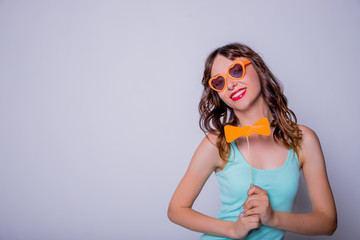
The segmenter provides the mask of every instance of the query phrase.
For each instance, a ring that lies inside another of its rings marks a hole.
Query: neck
[[[273,118],[270,109],[263,98],[261,97],[251,106],[250,106],[246,109],[241,111],[237,110],[234,110],[235,115],[237,116],[240,121],[239,127],[247,126],[251,126],[252,125],[262,118],[266,117],[269,120],[270,124]]]

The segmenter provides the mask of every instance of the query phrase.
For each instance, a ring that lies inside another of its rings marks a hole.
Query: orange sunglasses
[[[244,78],[245,74],[245,66],[251,63],[251,61],[247,60],[245,61],[237,61],[232,64],[228,69],[226,75],[220,74],[217,75],[211,78],[210,79],[208,83],[212,89],[218,92],[220,92],[224,91],[227,84],[227,77],[229,77],[234,80],[240,80]]]

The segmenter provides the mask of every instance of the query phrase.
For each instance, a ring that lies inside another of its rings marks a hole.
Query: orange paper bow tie
[[[269,122],[267,118],[263,118],[251,126],[237,127],[229,125],[226,125],[224,128],[226,141],[229,143],[233,141],[243,135],[245,136],[249,136],[252,134],[256,134],[268,136],[270,135],[270,129]]]

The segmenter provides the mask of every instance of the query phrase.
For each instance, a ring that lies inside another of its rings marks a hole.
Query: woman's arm
[[[280,229],[306,235],[332,235],[335,231],[337,227],[337,214],[334,200],[330,185],[328,180],[324,158],[318,137],[311,129],[304,126],[300,126],[303,134],[303,138],[301,146],[300,156],[303,164],[302,167],[307,188],[312,205],[313,211],[309,213],[301,213],[301,214],[277,211],[272,211],[270,204],[267,204],[268,198],[265,190],[254,188],[248,192],[249,196],[253,196],[252,202],[256,202],[257,207],[252,206],[249,201],[244,204],[246,210],[244,215],[259,214],[262,223]]]
[[[333,196],[327,175],[324,157],[318,137],[310,128],[304,126],[300,126],[303,133],[303,137],[300,154],[303,164],[302,169],[313,210],[311,213],[300,214],[279,212],[275,212],[273,226],[286,230],[302,234],[311,235],[320,235],[324,234],[328,235],[332,235],[335,231],[337,227],[337,216],[335,204]]]
[[[217,147],[215,146],[205,137],[195,152],[190,163],[187,171],[178,186],[170,202],[168,210],[168,216],[171,221],[194,231],[220,236],[232,238],[240,238],[246,236],[249,230],[259,227],[259,216],[239,217],[239,219],[236,223],[207,216],[192,209],[192,205],[212,172],[220,165],[222,160],[219,155]],[[208,136],[212,142],[216,142],[216,136],[209,134]]]

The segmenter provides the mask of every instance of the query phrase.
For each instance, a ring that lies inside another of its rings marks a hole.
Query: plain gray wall
[[[291,109],[297,114],[298,122],[312,128],[319,136],[326,160],[327,168],[338,211],[338,229],[332,237],[308,237],[287,233],[285,239],[360,239],[359,210],[360,194],[358,189],[359,165],[358,157],[360,128],[357,124],[360,117],[359,104],[360,4],[359,0],[337,1],[118,1],[8,1],[0,0],[0,240],[127,239],[198,239],[200,234],[175,225],[167,219],[167,206],[176,187],[186,170],[193,153],[204,136],[198,126],[199,113],[197,109],[202,89],[200,84],[205,58],[214,48],[236,41],[247,44],[260,54],[273,72],[281,81]],[[219,209],[218,190],[216,180],[213,174],[194,205],[197,210],[213,216]],[[310,211],[311,206],[302,180],[295,207],[296,212]]]

